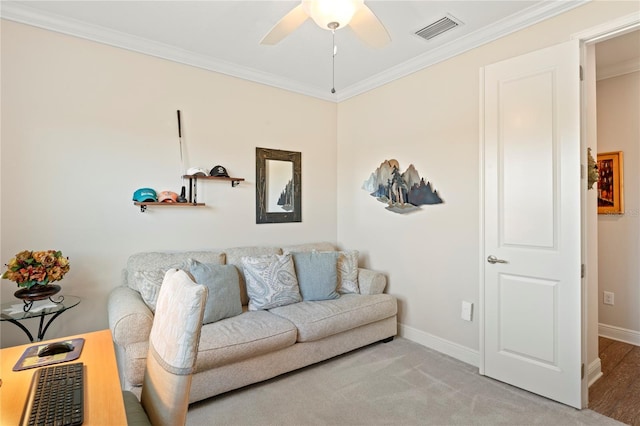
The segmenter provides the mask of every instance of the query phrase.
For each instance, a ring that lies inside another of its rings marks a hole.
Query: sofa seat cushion
[[[196,372],[204,371],[216,367],[278,350],[293,345],[296,341],[297,332],[295,326],[289,321],[281,317],[272,314],[267,311],[249,311],[236,316],[202,326],[198,355],[196,363]]]
[[[368,295],[344,294],[338,299],[318,301],[306,301],[285,306],[274,308],[268,311],[290,321],[297,327],[298,333],[297,342],[314,341],[384,319],[397,315],[397,303],[395,298],[389,294]]]

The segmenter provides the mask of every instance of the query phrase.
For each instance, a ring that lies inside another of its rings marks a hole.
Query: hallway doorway
[[[627,156],[624,169],[624,193],[627,204],[624,213],[619,215],[598,215],[594,212],[588,213],[597,215],[597,269],[598,353],[602,376],[589,387],[589,408],[602,414],[631,425],[640,425],[640,268],[637,263],[640,252],[640,126],[637,119],[640,114],[640,30],[634,30],[595,44],[597,115],[597,149],[593,153],[595,158],[597,153],[621,151]],[[612,300],[605,301],[604,292],[610,293]]]

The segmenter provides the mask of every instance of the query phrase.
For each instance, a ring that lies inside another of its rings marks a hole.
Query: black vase
[[[61,290],[61,286],[48,284],[49,285],[40,285],[36,284],[30,288],[24,288],[16,291],[14,294],[15,297],[21,299],[26,302],[31,302],[46,299],[56,294]]]

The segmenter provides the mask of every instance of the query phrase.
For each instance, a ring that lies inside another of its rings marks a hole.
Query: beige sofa
[[[139,272],[155,268],[171,268],[190,258],[201,262],[236,265],[238,269],[243,310],[242,314],[203,325],[196,366],[189,401],[194,402],[261,381],[322,361],[372,343],[393,338],[397,333],[397,303],[395,297],[383,293],[387,280],[383,274],[360,268],[356,269],[360,294],[342,294],[336,300],[304,301],[267,310],[247,311],[248,299],[242,265],[242,257],[280,254],[288,252],[335,251],[335,247],[327,242],[286,247],[248,247],[209,251],[138,253],[130,256],[123,274],[123,285],[114,289],[109,296],[108,307],[109,324],[114,340],[121,382],[124,389],[140,394],[148,348],[148,341],[154,314],[143,298],[136,283]]]

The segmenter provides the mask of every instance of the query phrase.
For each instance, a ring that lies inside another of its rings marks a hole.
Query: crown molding
[[[535,5],[521,12],[498,21],[489,27],[485,27],[459,39],[438,47],[428,52],[342,90],[338,97],[338,102],[342,101],[396,80],[490,42],[587,3],[593,0],[578,0],[574,1],[553,1]]]
[[[322,89],[306,85],[268,73],[263,72],[249,67],[245,67],[161,43],[109,29],[77,20],[43,12],[21,3],[3,1],[0,6],[0,17],[9,20],[49,30],[152,56],[192,66],[246,80],[329,101],[336,102],[336,97]]]
[[[587,3],[592,0],[573,0],[571,1],[545,1],[516,14],[497,22],[490,27],[479,30],[465,37],[434,49],[429,52],[341,90],[336,94],[331,94],[324,90],[254,69],[215,59],[179,48],[79,21],[44,12],[17,2],[1,2],[0,17],[13,21],[61,33],[192,66],[332,102],[340,102],[421,70],[435,64],[519,30]]]

